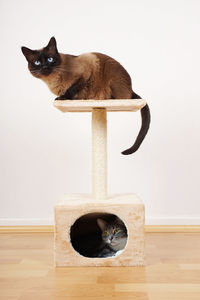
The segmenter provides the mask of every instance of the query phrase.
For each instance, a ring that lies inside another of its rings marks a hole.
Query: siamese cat
[[[128,73],[121,64],[109,56],[99,53],[88,53],[77,56],[66,54],[58,53],[55,37],[52,37],[47,46],[39,50],[32,50],[26,47],[21,47],[21,49],[28,62],[28,66],[29,70],[34,77],[42,79],[47,84],[49,88],[57,97],[55,100],[76,100],[80,99],[84,100],[89,99],[94,99],[98,100],[105,99],[142,99],[132,89],[131,79]],[[131,154],[138,150],[148,131],[150,123],[150,111],[147,103],[141,110],[142,123],[141,128],[133,146],[121,153],[127,155]]]

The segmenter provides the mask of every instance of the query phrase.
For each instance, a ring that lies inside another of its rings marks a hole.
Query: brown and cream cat
[[[55,37],[52,37],[47,46],[39,50],[32,50],[26,47],[21,48],[28,62],[28,67],[32,75],[43,80],[47,84],[49,88],[57,97],[55,100],[64,100],[68,99],[72,100],[85,99],[94,99],[98,100],[105,99],[137,99],[142,98],[133,92],[131,80],[130,76],[121,64],[109,56],[99,53],[88,53],[77,56],[66,54],[58,53]],[[141,110],[142,124],[139,133],[133,146],[121,153],[125,155],[134,153],[140,146],[149,128],[150,122],[150,111],[147,103]]]

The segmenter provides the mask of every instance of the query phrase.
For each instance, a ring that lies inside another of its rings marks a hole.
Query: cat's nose
[[[43,65],[42,67],[43,69],[47,69],[49,67],[47,65]]]

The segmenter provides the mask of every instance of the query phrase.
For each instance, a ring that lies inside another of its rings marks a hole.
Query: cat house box
[[[107,195],[107,124],[106,115],[107,111],[136,111],[142,108],[147,103],[142,99],[125,99],[121,100],[73,100],[55,101],[54,106],[63,112],[92,112],[92,195],[75,194],[63,196],[54,206],[55,216],[54,250],[55,266],[60,267],[65,266],[140,266],[144,265],[144,227],[145,213],[144,204],[135,194]],[[111,221],[117,218],[122,222],[126,228],[127,236],[125,246],[113,255],[106,257],[93,257],[89,251],[88,245],[92,246],[95,240],[100,234],[97,222],[98,218]]]

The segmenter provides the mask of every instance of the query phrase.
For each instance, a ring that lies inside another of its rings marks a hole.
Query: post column
[[[106,108],[93,108],[92,111],[92,188],[93,196],[97,199],[103,199],[107,198],[107,120],[106,116],[107,116]]]

